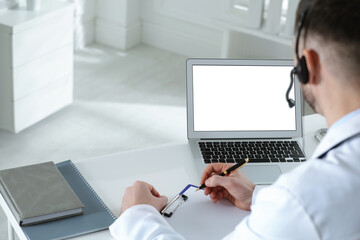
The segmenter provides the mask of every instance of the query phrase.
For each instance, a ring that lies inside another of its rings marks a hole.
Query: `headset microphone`
[[[294,81],[294,75],[296,74],[296,70],[295,68],[291,71],[290,76],[291,80],[290,85],[286,93],[286,99],[289,105],[289,108],[291,108],[295,106],[295,100],[289,98],[289,94],[293,85]]]

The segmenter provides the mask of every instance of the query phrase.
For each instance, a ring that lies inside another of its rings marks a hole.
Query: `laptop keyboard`
[[[249,163],[259,163],[282,162],[302,162],[306,161],[305,157],[296,141],[254,141],[232,142],[212,142],[199,142],[199,146],[205,163],[236,163],[246,158],[249,158]]]

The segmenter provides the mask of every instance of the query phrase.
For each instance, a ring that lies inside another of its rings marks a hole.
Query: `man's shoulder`
[[[360,179],[357,177],[360,176],[360,145],[353,144],[348,144],[347,146],[329,151],[325,158],[321,159],[312,159],[293,170],[279,177],[278,181],[274,185],[280,186],[295,192],[305,192],[312,191],[318,187],[320,192],[334,189],[334,187],[340,187],[346,184],[354,185],[360,184]],[[331,188],[324,187],[331,185]],[[352,147],[354,151],[349,151]],[[360,138],[358,142],[360,144]]]
[[[327,221],[323,216],[325,211],[331,213],[329,216],[340,216],[346,213],[350,221],[356,219],[360,221],[360,217],[355,217],[356,213],[360,215],[360,210],[357,205],[360,200],[360,177],[360,157],[359,150],[351,152],[347,151],[341,148],[347,148],[352,146],[352,144],[330,151],[324,159],[313,159],[290,172],[285,174],[278,179],[274,186],[284,190],[289,197],[297,200],[308,214],[313,217],[320,216],[315,222],[320,225]],[[347,206],[346,210],[343,206]]]
[[[328,185],[333,183],[333,186],[345,184],[345,183],[352,184],[360,184],[360,179],[356,176],[360,176],[360,134],[359,134],[336,146],[331,147],[321,159],[317,158],[312,158],[291,171],[281,176],[276,183],[277,184],[287,188],[301,190],[305,190],[309,189],[308,185],[316,187],[315,186],[324,184]]]

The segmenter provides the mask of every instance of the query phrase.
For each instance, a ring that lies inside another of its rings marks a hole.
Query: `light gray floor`
[[[180,136],[172,134],[170,129],[180,127],[185,128],[186,124],[185,99],[185,65],[186,57],[171,53],[148,46],[142,45],[126,52],[122,52],[114,49],[95,44],[75,53],[74,79],[74,103],[44,120],[16,135],[0,130],[0,169],[4,169],[29,164],[47,161],[57,162],[69,159],[75,161],[116,152],[152,146],[172,142],[183,141],[186,134]],[[7,225],[4,213],[0,209],[0,239],[7,239]]]

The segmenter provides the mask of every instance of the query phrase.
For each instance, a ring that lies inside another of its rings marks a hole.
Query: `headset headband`
[[[297,32],[296,37],[296,46],[295,44],[296,50],[295,48],[296,52],[296,56],[298,60],[300,60],[298,51],[299,47],[299,41],[301,33],[301,31],[303,27],[305,19],[310,9],[310,7],[308,8],[302,12],[300,20],[298,24]]]

